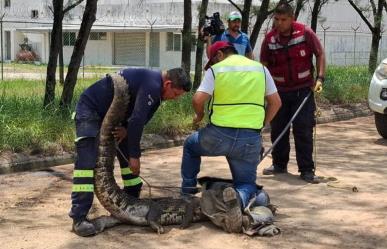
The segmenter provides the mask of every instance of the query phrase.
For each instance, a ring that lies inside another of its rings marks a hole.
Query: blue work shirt
[[[238,30],[239,34],[235,39],[231,34],[229,34],[227,28],[221,35],[217,35],[213,37],[212,43],[219,41],[228,41],[232,43],[236,49],[239,55],[245,55],[248,53],[252,51],[252,50],[248,36],[244,33]]]
[[[127,126],[127,134],[129,151],[129,156],[135,158],[141,157],[140,142],[144,126],[150,120],[161,103],[162,83],[162,76],[160,71],[155,71],[142,68],[128,68],[120,71],[119,74],[124,77],[128,85],[130,98],[126,119],[122,123]],[[114,95],[114,90],[111,78],[107,76],[93,84],[82,93],[79,101],[88,106],[91,110],[95,110],[98,114],[102,121],[108,111]]]

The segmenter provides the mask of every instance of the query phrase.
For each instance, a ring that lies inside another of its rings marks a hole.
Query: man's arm
[[[265,37],[261,45],[260,56],[260,63],[267,67],[268,65],[269,58],[268,58],[269,56],[267,46],[268,48],[267,41],[266,37]]]
[[[192,100],[192,104],[195,112],[195,116],[193,119],[193,124],[196,125],[203,119],[204,115],[204,108],[206,101],[208,101],[211,97],[211,95],[207,93],[198,91],[198,92],[195,93]]]
[[[271,120],[273,119],[280,108],[282,104],[279,94],[276,91],[276,93],[269,95],[266,96],[265,99],[266,97],[267,107],[266,105],[265,119],[264,124],[266,125],[270,124]]]
[[[311,48],[316,58],[316,67],[317,77],[324,79],[326,67],[326,63],[325,52],[319,39],[315,33],[310,28],[306,27],[305,29],[307,36],[307,42]]]

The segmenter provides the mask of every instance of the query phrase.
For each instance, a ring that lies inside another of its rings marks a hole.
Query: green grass
[[[25,151],[32,153],[54,154],[61,150],[72,151],[75,134],[74,122],[70,117],[81,92],[97,79],[90,79],[84,80],[80,78],[76,86],[74,96],[74,103],[69,110],[61,110],[57,107],[62,88],[57,83],[56,92],[56,104],[45,109],[42,108],[45,85],[43,81],[33,80],[16,80],[0,82],[0,151],[9,150],[16,152]],[[368,73],[366,67],[336,67],[330,66],[327,72],[323,93],[320,100],[326,103],[343,104],[366,101],[369,83],[371,77]],[[145,128],[145,133],[152,133],[173,135],[191,132],[191,127],[193,112],[191,104],[192,92],[182,97],[177,101],[169,101],[163,102],[159,109]]]
[[[327,71],[322,97],[331,103],[336,104],[345,104],[363,102],[367,100],[368,89],[372,75],[369,74],[366,66],[351,66],[349,67],[329,66]]]

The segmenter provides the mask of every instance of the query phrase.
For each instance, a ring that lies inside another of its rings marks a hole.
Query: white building
[[[98,0],[97,19],[93,26],[85,52],[84,59],[85,65],[118,65],[156,67],[163,69],[181,65],[181,31],[183,24],[183,0]],[[318,25],[318,35],[324,44],[324,40],[329,64],[367,64],[371,40],[370,32],[359,16],[345,0],[339,1],[333,1],[323,8]],[[49,54],[50,34],[52,26],[51,0],[0,0],[0,13],[4,14],[3,21],[3,47],[5,60],[14,60],[25,38],[39,56],[41,63],[47,63]],[[86,1],[65,16],[63,24],[64,38],[64,62],[68,65]],[[207,16],[218,10],[223,18],[231,11],[236,9],[226,0],[209,0]],[[197,29],[197,21],[198,12],[201,1],[192,0],[193,32]],[[270,25],[270,19],[263,27],[254,51],[255,57],[259,58],[260,45],[266,30]],[[310,9],[307,5],[298,20],[310,24]],[[387,39],[382,38],[380,49],[380,57],[385,58],[387,54]],[[192,50],[191,59],[192,70],[194,67],[195,54]],[[244,0],[233,1],[242,5]],[[252,3],[258,6],[260,2],[257,0]],[[329,27],[325,34],[325,39],[323,30]],[[355,35],[353,29],[358,28]]]

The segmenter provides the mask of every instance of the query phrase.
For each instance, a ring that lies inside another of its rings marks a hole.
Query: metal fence
[[[133,31],[129,30],[121,31],[116,28],[121,26],[94,25],[84,55],[78,77],[87,78],[98,78],[109,72],[113,72],[124,66],[141,66],[157,68],[165,68],[165,64],[176,66],[180,66],[181,45],[175,44],[181,38],[180,29],[173,32],[174,39],[168,39],[168,32],[161,32],[153,29]],[[4,20],[0,22],[1,46],[1,56],[2,68],[1,73],[2,79],[23,78],[44,80],[46,73],[46,64],[49,58],[50,32],[52,24],[48,22],[27,22]],[[368,65],[372,34],[369,32],[360,31],[355,29],[349,30],[339,30],[327,29],[316,32],[325,48],[328,65]],[[66,24],[63,33],[63,59],[65,66],[69,63],[79,26],[80,25]],[[383,34],[379,44],[378,62],[387,57],[387,37]],[[256,44],[255,57],[259,58],[259,47],[265,34],[263,30]],[[175,49],[169,50],[171,46]]]

